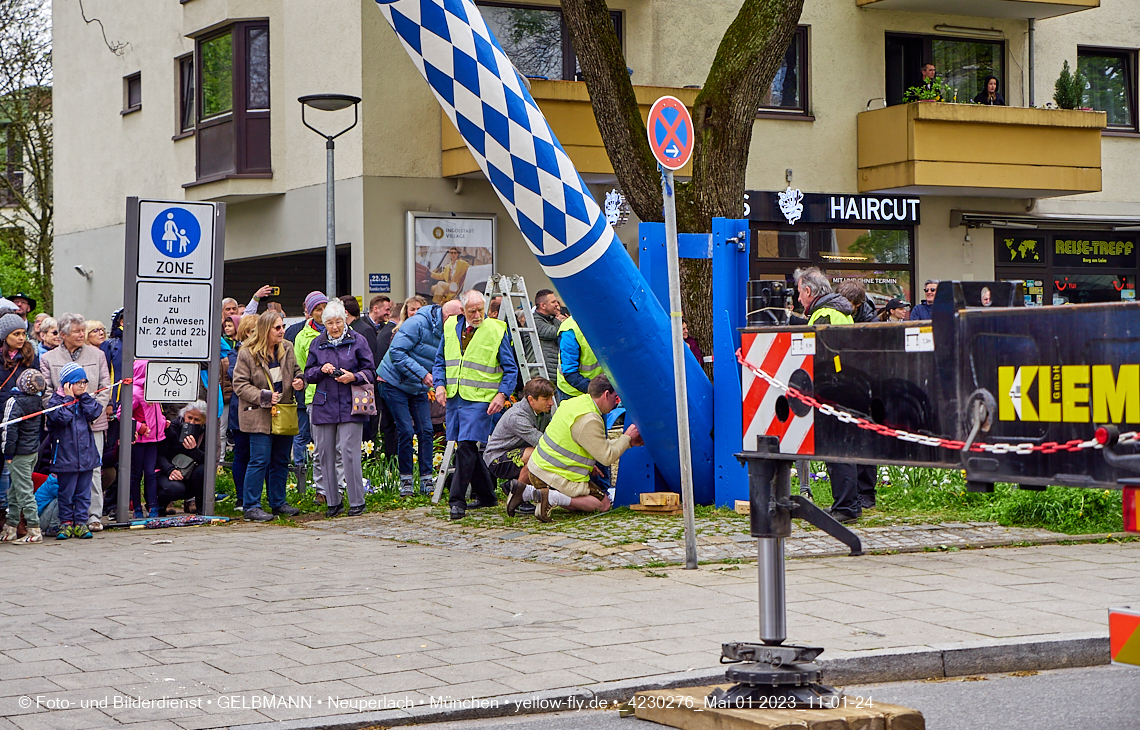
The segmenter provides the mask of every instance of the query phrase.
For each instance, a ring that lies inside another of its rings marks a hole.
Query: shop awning
[[[1119,232],[1140,232],[1140,216],[1133,218],[1117,218],[1068,216],[1020,215],[952,210],[950,214],[950,226],[954,228],[958,227],[1039,230],[1071,230],[1088,231],[1099,230]]]
[[[967,16],[1006,19],[1044,19],[1100,7],[1100,0],[856,0],[858,6],[862,8],[917,12],[932,14]]]

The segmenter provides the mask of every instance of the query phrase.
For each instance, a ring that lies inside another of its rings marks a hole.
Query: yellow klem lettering
[[[1114,378],[1112,365],[1095,365],[1091,367],[1092,403],[1092,418],[1095,423],[1140,423],[1140,364],[1125,364],[1120,366],[1118,376]]]
[[[999,420],[1004,421],[1012,421],[1016,420],[1016,412],[1011,392],[1013,388],[1016,369],[1011,366],[1003,366],[998,368],[998,375],[999,381],[998,388],[999,410]]]
[[[1052,380],[1053,370],[1058,366],[1041,366],[1038,379],[1038,406],[1039,420],[1045,422],[1061,422],[1061,403],[1053,399],[1053,385]]]
[[[1021,421],[1036,421],[1040,420],[1037,412],[1034,408],[1030,394],[1030,389],[1038,372],[1038,366],[1024,366],[1019,369],[1021,373]]]
[[[1085,423],[1089,422],[1089,410],[1087,406],[1089,399],[1089,392],[1087,386],[1089,382],[1089,367],[1084,365],[1067,365],[1061,367],[1062,375],[1062,402],[1063,420],[1066,422]]]

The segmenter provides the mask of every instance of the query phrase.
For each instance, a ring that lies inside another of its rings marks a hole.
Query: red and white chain
[[[879,424],[858,413],[822,402],[765,372],[747,360],[740,349],[736,353],[738,362],[759,377],[788,396],[844,423],[851,424],[859,428],[904,441],[959,451],[965,450],[966,442],[935,436],[919,434]],[[1103,445],[1094,438],[1086,441],[1078,439],[1065,442],[1046,442],[1038,444],[984,443],[975,441],[969,448],[970,452],[1001,454],[1027,454],[1036,453],[1051,454],[1063,451],[1074,452],[1090,449],[1102,449]],[[1140,432],[1132,431],[1119,434],[1118,443],[1126,444],[1140,441]]]

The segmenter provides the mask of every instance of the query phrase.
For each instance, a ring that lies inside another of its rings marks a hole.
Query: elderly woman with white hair
[[[198,513],[201,505],[205,471],[204,466],[206,459],[204,447],[205,427],[208,409],[207,402],[199,400],[188,404],[181,409],[177,418],[170,421],[166,429],[165,438],[159,443],[157,461],[158,504],[159,516],[172,513],[168,508],[173,501],[183,500],[185,513]]]
[[[365,504],[361,460],[361,444],[364,425],[375,410],[363,410],[359,398],[354,399],[353,386],[365,386],[374,383],[375,372],[370,345],[364,337],[347,326],[345,307],[339,300],[332,299],[325,307],[321,316],[325,329],[310,345],[304,373],[306,382],[315,387],[313,396],[308,405],[310,425],[322,473],[326,475],[336,474],[335,463],[338,453],[342,458],[349,503],[348,516],[363,514]],[[335,517],[345,511],[339,488],[333,487],[335,479],[326,483],[326,516]]]

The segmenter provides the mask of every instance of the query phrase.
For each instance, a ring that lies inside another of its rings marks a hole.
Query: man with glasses
[[[932,306],[936,293],[938,287],[939,281],[931,279],[926,281],[923,288],[925,301],[916,303],[912,309],[909,319],[913,321],[916,320],[928,320],[932,319]]]

